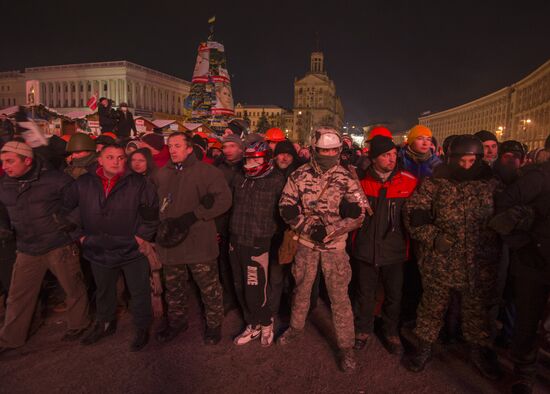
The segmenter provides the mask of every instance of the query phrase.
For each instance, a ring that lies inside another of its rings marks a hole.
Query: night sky
[[[151,1],[149,6],[134,6],[139,2],[111,1],[107,7],[93,1],[51,2],[1,1],[0,14],[1,47],[0,70],[14,70],[34,66],[116,60],[128,60],[190,81],[198,44],[208,36],[207,18],[216,14],[216,38],[225,44],[235,101],[251,104],[275,104],[290,108],[292,104],[294,78],[303,76],[309,67],[309,54],[315,47],[317,32],[329,75],[335,82],[346,113],[346,121],[359,125],[387,121],[395,131],[414,125],[419,114],[427,110],[438,111],[467,102],[517,81],[550,59],[550,2],[505,1],[452,2],[330,1],[331,6],[313,2],[280,2],[198,1]]]

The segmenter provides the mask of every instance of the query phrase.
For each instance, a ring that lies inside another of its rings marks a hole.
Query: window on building
[[[82,97],[79,101],[79,106],[82,107],[84,106],[84,103]]]
[[[5,100],[6,99],[2,98],[2,106],[5,106]]]
[[[83,86],[81,83],[79,86],[79,91],[82,92],[83,92]]]
[[[103,86],[103,90],[106,91],[107,91],[108,87],[107,89],[107,84],[104,84]]]
[[[68,101],[66,98],[64,101],[64,107],[68,107]]]
[[[71,92],[75,92],[76,91],[75,86],[74,84],[71,84]]]
[[[76,105],[76,100],[74,99],[72,99],[71,103],[72,107],[75,107]]]
[[[87,87],[87,91],[90,92],[91,90],[91,84],[88,83]]]

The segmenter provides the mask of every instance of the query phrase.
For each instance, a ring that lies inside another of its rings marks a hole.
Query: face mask
[[[327,171],[331,168],[338,164],[340,157],[340,155],[330,156],[323,156],[318,153],[319,152],[314,151],[314,159],[324,173],[325,172]]]

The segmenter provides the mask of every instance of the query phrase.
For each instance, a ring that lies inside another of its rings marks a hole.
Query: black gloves
[[[207,209],[211,209],[214,203],[214,195],[210,193],[208,193],[202,197],[200,201],[200,203],[203,207]]]
[[[175,247],[184,241],[188,235],[191,225],[195,223],[198,219],[193,212],[188,212],[177,218],[168,218],[162,221],[159,226],[157,232],[156,242],[163,247],[168,248]]]
[[[297,205],[286,205],[281,208],[281,215],[284,220],[288,222],[296,218],[300,213],[299,209]]]
[[[318,224],[313,226],[312,227],[310,237],[314,242],[319,243],[323,243],[324,238],[328,235],[327,234],[325,226]]]
[[[531,228],[535,218],[534,210],[528,206],[515,206],[495,216],[489,221],[488,226],[499,234],[502,235],[509,235],[515,230],[528,232]]]
[[[456,242],[450,238],[447,234],[441,233],[436,238],[434,242],[434,247],[435,251],[442,254],[448,252],[454,244]]]
[[[190,226],[195,223],[198,219],[193,212],[188,212],[177,218],[180,229],[183,231],[187,230],[188,231]]]
[[[341,202],[339,208],[339,213],[341,218],[348,218],[357,219],[361,214],[361,208],[357,202],[355,202],[351,203],[344,198]]]

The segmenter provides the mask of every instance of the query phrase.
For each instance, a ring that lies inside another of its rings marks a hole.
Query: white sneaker
[[[262,331],[259,326],[255,327],[251,326],[252,325],[247,325],[247,326],[243,332],[234,339],[234,343],[237,345],[243,345],[249,343],[249,342],[254,340],[260,338]]]
[[[273,323],[267,326],[261,326],[261,346],[264,347],[268,347],[272,345],[274,339],[273,324]]]

